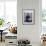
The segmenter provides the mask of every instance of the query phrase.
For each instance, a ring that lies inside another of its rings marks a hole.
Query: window
[[[0,17],[3,16],[4,16],[4,2],[1,2],[0,0]]]
[[[17,26],[17,0],[12,1],[14,0],[12,0],[8,1],[10,0],[6,0],[4,1],[0,1],[0,17],[4,18],[6,22],[7,24],[7,22],[11,22],[12,24],[16,24]]]
[[[42,32],[45,33],[46,31],[46,0],[42,0]]]
[[[8,22],[9,20],[9,22],[17,24],[17,2],[15,1],[6,1],[6,5],[5,3],[6,9],[6,16]]]

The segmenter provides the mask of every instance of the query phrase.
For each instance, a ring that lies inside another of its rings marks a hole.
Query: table
[[[2,41],[2,34],[3,30],[0,30],[1,34],[1,43]]]

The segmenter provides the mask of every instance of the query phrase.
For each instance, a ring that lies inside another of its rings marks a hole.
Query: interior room
[[[0,0],[0,46],[46,46],[46,0]]]

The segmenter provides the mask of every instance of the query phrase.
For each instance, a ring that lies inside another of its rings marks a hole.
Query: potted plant
[[[2,27],[3,26],[5,21],[4,20],[3,18],[0,18],[0,27]]]

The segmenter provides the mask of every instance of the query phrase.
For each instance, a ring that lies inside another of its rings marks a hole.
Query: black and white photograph
[[[33,9],[23,9],[23,13],[22,18],[23,22],[21,22],[25,25],[27,25],[34,24],[35,20],[35,15],[34,17],[35,14]]]

